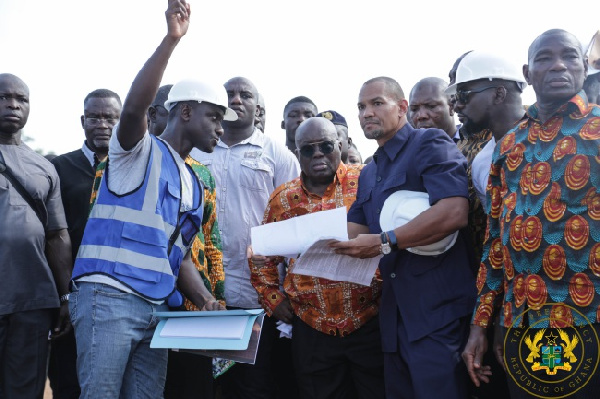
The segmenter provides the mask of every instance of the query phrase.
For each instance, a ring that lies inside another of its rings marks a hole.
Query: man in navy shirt
[[[408,105],[401,88],[395,80],[387,77],[378,77],[365,82],[360,91],[358,105],[361,126],[367,138],[377,140],[379,147],[374,156],[374,161],[367,165],[361,173],[357,198],[348,215],[348,228],[351,241],[334,243],[337,252],[360,258],[372,257],[385,253],[379,265],[383,281],[380,323],[384,356],[386,396],[397,398],[437,398],[442,391],[445,398],[467,398],[467,375],[460,359],[460,353],[466,342],[469,320],[475,298],[475,281],[469,265],[466,241],[459,232],[454,245],[436,255],[411,249],[436,243],[468,224],[468,197],[466,161],[447,134],[439,129],[413,129],[407,122],[406,116]],[[410,191],[428,194],[430,207],[407,223],[383,233],[380,224],[380,214],[388,197],[398,191]]]

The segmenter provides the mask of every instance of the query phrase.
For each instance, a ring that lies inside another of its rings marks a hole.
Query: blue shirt
[[[379,266],[384,281],[380,319],[384,352],[395,352],[397,348],[396,326],[398,313],[404,320],[410,341],[417,340],[459,318],[470,314],[475,300],[475,280],[468,261],[467,242],[460,233],[456,244],[446,252],[438,256],[421,256],[402,249],[383,257]],[[403,190],[428,192],[431,206],[441,199],[452,197],[468,197],[467,161],[444,131],[437,129],[414,129],[406,123],[395,135],[376,151],[373,162],[366,165],[360,176],[357,199],[348,213],[348,221],[368,226],[371,233],[380,233],[379,214],[387,197],[396,191]]]

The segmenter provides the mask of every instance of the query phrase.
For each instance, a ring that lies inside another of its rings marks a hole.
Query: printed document
[[[326,238],[344,241],[348,241],[346,207],[342,207],[331,210],[322,211],[299,216],[286,220],[253,227],[251,233],[252,249],[255,254],[266,256],[282,256],[290,258],[295,258],[306,250],[317,240]]]
[[[334,240],[328,239],[324,239],[316,242],[296,260],[291,271],[296,274],[306,275],[324,278],[335,281],[344,281],[351,282],[367,286],[370,285],[375,273],[382,255],[372,258],[363,259],[355,258],[345,255],[336,254],[333,249],[327,245]]]

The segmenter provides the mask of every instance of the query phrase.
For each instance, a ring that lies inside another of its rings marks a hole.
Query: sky
[[[561,28],[573,33],[586,45],[600,26],[600,7],[596,1],[503,0],[493,2],[482,0],[407,2],[392,0],[305,0],[301,1],[247,0],[208,1],[192,0],[190,28],[171,57],[161,84],[173,83],[186,77],[222,83],[237,75],[250,79],[266,100],[266,134],[284,143],[282,124],[284,104],[293,97],[303,95],[312,99],[320,111],[335,109],[348,120],[350,135],[364,158],[376,151],[377,143],[365,138],[358,122],[357,99],[362,83],[375,76],[390,76],[398,81],[408,96],[413,85],[424,77],[435,76],[447,79],[448,72],[457,57],[470,50],[493,52],[520,66],[527,62],[527,48],[538,35],[548,29]],[[84,136],[80,121],[84,96],[95,89],[106,88],[117,92],[124,99],[135,76],[166,34],[166,0],[0,0],[0,73],[14,73],[30,87],[31,112],[24,133],[33,140],[28,143],[33,149],[60,154],[82,147]],[[530,87],[522,94],[525,105],[535,103],[535,95]]]

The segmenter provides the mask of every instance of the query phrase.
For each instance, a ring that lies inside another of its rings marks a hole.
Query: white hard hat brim
[[[424,211],[430,208],[429,201],[429,197],[427,193],[407,190],[400,190],[390,195],[385,201],[380,214],[380,226],[383,231],[388,231],[404,225]],[[455,243],[457,238],[458,232],[454,232],[436,243],[422,246],[407,248],[407,251],[420,255],[427,256],[434,256],[442,254],[452,247]]]

